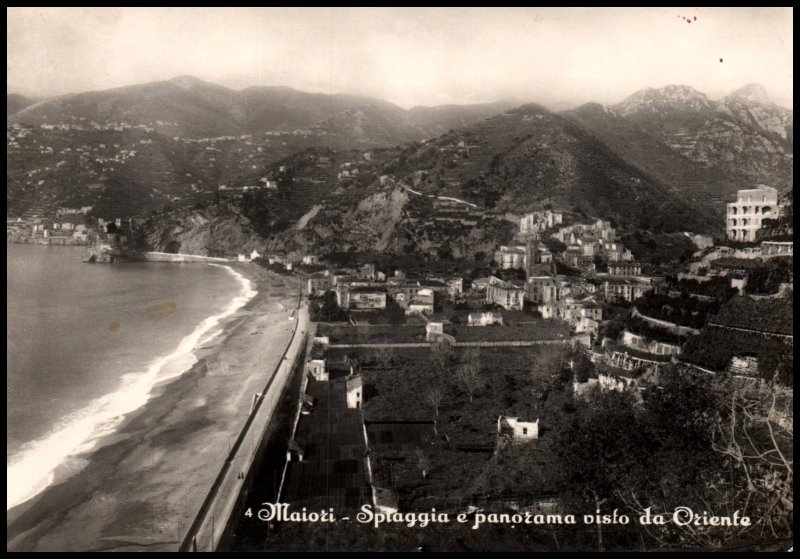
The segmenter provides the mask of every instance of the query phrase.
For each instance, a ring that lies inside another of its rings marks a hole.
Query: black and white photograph
[[[784,7],[7,7],[7,552],[516,551],[793,551],[793,8]]]

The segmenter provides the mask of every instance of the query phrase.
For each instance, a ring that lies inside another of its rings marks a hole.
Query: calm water
[[[195,361],[192,351],[219,332],[218,321],[241,307],[254,293],[249,288],[249,282],[227,267],[199,264],[142,263],[110,265],[80,263],[83,248],[7,245],[7,423],[7,471],[8,507],[23,502],[57,479],[72,457],[91,448],[98,438],[111,432],[124,415],[145,404],[154,385],[187,370]]]

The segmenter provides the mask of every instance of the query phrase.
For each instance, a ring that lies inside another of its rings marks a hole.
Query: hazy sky
[[[680,83],[690,85],[716,99],[749,82],[760,82],[777,103],[792,107],[793,15],[791,8],[549,8],[352,8],[7,8],[7,91],[42,97],[161,80],[186,74],[238,89],[254,85],[285,85],[306,91],[356,93],[380,97],[404,106],[494,101],[501,98],[522,101],[536,101],[558,110],[588,101],[617,102],[639,89]]]

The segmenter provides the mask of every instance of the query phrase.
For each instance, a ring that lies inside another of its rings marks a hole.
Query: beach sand
[[[225,321],[223,333],[197,352],[199,360],[190,371],[156,388],[149,402],[127,418],[118,431],[100,447],[75,460],[74,468],[79,471],[62,482],[50,487],[31,500],[7,512],[7,550],[19,551],[177,550],[242,427],[250,410],[254,394],[261,391],[271,375],[291,337],[292,322],[288,318],[288,310],[296,309],[300,285],[298,279],[278,277],[250,263],[233,267],[254,282],[258,293],[247,305]]]

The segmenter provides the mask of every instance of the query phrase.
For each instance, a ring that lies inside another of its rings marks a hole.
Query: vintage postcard
[[[793,549],[793,17],[792,8],[441,8],[7,7],[7,551],[788,551]]]

